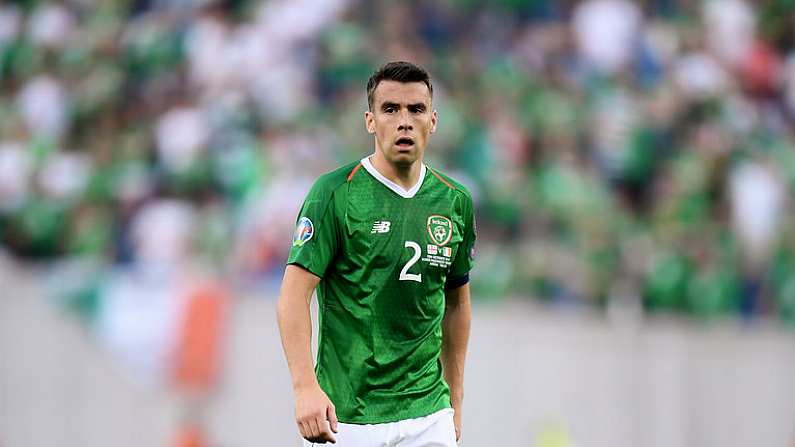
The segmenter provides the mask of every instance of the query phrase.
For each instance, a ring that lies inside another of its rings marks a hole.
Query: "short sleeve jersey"
[[[320,384],[335,406],[339,421],[360,424],[382,423],[424,416],[450,406],[449,388],[444,380],[440,357],[442,338],[441,322],[445,311],[445,287],[465,285],[474,259],[475,227],[472,198],[463,186],[426,166],[421,166],[420,180],[414,188],[405,190],[381,175],[366,158],[320,177],[307,196],[299,215],[288,262],[300,266],[321,278],[317,291],[319,307],[319,340],[316,373]]]

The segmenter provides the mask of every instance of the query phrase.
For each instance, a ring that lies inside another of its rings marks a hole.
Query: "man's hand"
[[[295,394],[296,400],[296,421],[303,438],[310,442],[319,443],[323,444],[327,442],[336,443],[336,440],[332,433],[337,433],[338,429],[335,407],[328,397],[319,386],[316,384],[302,390],[296,390]]]
[[[456,438],[456,442],[460,442],[461,438],[461,415],[460,411],[455,411],[454,416],[454,422]]]

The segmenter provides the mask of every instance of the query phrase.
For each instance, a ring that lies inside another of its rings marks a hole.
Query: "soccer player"
[[[473,265],[475,228],[472,198],[466,188],[422,163],[427,141],[437,124],[437,113],[432,106],[432,83],[424,69],[407,62],[391,62],[382,67],[367,81],[368,109],[364,114],[366,130],[374,135],[375,153],[320,177],[307,196],[299,215],[278,304],[278,322],[294,389],[297,425],[306,444],[332,442],[344,447],[393,446],[454,446],[460,437],[464,366],[471,319],[469,272]],[[316,288],[319,308],[319,337],[316,369],[312,368],[310,299]]]

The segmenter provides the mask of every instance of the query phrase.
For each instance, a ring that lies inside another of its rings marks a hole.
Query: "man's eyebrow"
[[[408,107],[411,108],[420,108],[418,107],[426,108],[426,104],[422,102],[418,103],[409,104]]]
[[[381,104],[381,109],[383,109],[389,107],[396,107],[400,105],[396,102],[386,101]]]

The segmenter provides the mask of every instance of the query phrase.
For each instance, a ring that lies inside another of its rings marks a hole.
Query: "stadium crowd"
[[[77,261],[93,266],[94,289],[81,284],[66,300],[91,316],[105,296],[164,287],[162,282],[123,278],[132,271],[154,276],[182,264],[233,283],[280,277],[301,199],[319,174],[370,152],[373,145],[363,127],[364,81],[385,60],[409,59],[430,69],[441,124],[427,152],[428,163],[462,180],[474,192],[480,236],[473,289],[477,301],[527,295],[563,307],[601,308],[612,303],[640,303],[649,312],[678,312],[703,318],[772,316],[795,323],[795,217],[789,199],[795,186],[795,26],[792,0],[631,1],[627,0],[535,1],[420,0],[405,2],[373,2],[349,0],[153,0],[48,2],[32,0],[0,3],[0,251],[16,261]]]

